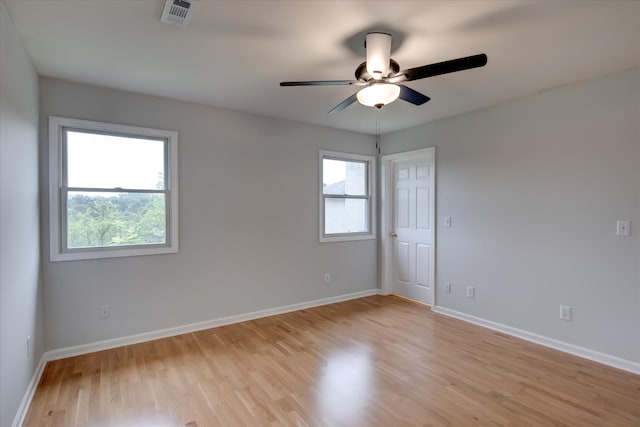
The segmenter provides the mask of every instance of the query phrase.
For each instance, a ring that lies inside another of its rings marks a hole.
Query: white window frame
[[[50,261],[65,261],[177,253],[179,248],[178,241],[178,132],[116,124],[50,116],[49,121],[49,217]],[[65,128],[93,132],[135,137],[164,139],[167,143],[165,164],[167,193],[166,212],[167,217],[166,226],[166,244],[159,244],[69,249],[63,247],[63,233],[66,233],[66,212],[61,211],[66,208],[66,203],[62,200],[65,170],[63,166],[64,144],[64,137],[63,133]]]
[[[319,150],[319,242],[335,242],[346,241],[367,240],[376,238],[376,221],[375,182],[374,180],[376,175],[375,168],[377,159],[373,156],[332,151],[324,150]],[[324,229],[325,225],[324,213],[325,211],[325,200],[328,198],[336,198],[336,196],[326,195],[323,194],[323,159],[328,159],[358,162],[365,162],[367,166],[367,196],[341,196],[341,198],[368,199],[368,206],[369,230],[366,232],[360,232],[333,234],[326,234]]]

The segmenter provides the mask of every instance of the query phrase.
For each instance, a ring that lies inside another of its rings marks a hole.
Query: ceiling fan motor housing
[[[362,62],[357,68],[355,72],[355,76],[358,81],[367,83],[375,77],[367,71],[367,62]],[[398,73],[400,69],[398,64],[395,60],[391,59],[389,61],[389,66],[387,74],[382,76],[382,78],[386,78],[394,75]]]

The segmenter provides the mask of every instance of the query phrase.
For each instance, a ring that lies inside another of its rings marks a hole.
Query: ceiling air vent
[[[165,6],[161,17],[161,21],[167,23],[182,27],[187,27],[193,13],[193,0],[166,0]]]

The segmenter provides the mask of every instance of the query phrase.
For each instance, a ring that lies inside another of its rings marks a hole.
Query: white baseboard
[[[640,363],[627,360],[593,350],[581,347],[561,341],[502,324],[450,309],[439,306],[433,306],[432,310],[437,313],[452,317],[506,334],[577,356],[606,365],[640,375]]]
[[[42,375],[47,362],[46,353],[41,356],[40,360],[28,385],[15,417],[12,424],[12,427],[19,427],[23,425],[28,410]]]

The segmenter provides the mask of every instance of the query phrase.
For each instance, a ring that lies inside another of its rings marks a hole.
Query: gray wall
[[[0,3],[0,267],[0,426],[10,426],[43,351],[43,335],[40,280],[39,275],[38,162],[38,80],[4,2]],[[27,355],[26,336],[31,336],[31,352]]]
[[[43,275],[46,286],[46,350],[56,349],[312,300],[376,288],[376,242],[372,240],[342,243],[318,243],[318,150],[323,149],[366,154],[375,154],[374,139],[369,136],[140,95],[44,78],[40,82],[42,177],[42,209]],[[48,242],[47,118],[52,115],[172,130],[179,132],[180,250],[179,254],[68,262],[49,263]],[[99,306],[111,304],[111,319],[99,320]],[[323,284],[324,272],[331,272],[332,284]]]
[[[632,361],[640,361],[640,69],[553,90],[494,107],[383,136],[383,155],[431,146],[437,146],[437,305]],[[615,237],[615,226],[618,219],[632,220],[632,237]],[[573,307],[573,322],[559,321],[560,304]],[[476,299],[465,297],[465,286],[476,286]],[[443,216],[452,216],[453,228],[442,228]],[[442,292],[444,282],[452,282],[452,294]]]

